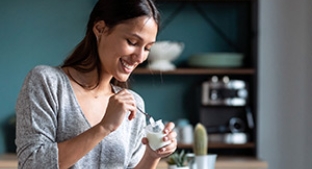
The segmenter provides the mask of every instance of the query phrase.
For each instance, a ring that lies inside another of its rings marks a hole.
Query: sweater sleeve
[[[35,68],[27,75],[16,103],[16,116],[17,120],[16,129],[16,140],[18,160],[18,164],[19,168],[27,169],[42,168],[48,169],[49,168],[58,169],[58,153],[57,144],[55,140],[57,121],[57,104],[55,96],[51,88],[54,86],[53,79],[49,79],[42,74],[43,69]]]

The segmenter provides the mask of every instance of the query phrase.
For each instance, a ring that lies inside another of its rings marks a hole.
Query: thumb
[[[145,137],[143,138],[142,139],[142,143],[145,145],[149,144],[148,143],[148,139]]]

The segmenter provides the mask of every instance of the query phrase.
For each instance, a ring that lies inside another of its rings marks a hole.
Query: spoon
[[[138,107],[136,108],[149,119],[152,118],[151,115],[150,115],[142,110]]]
[[[140,112],[145,115],[148,119],[152,127],[154,132],[159,132],[160,129],[158,125],[156,125],[155,121],[152,117],[152,116],[142,110],[141,109],[137,107],[137,108],[139,111]]]

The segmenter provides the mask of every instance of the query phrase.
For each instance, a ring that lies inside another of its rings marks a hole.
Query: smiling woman
[[[157,32],[157,23],[152,19],[143,15],[142,17],[139,17],[135,20],[126,21],[120,24],[115,27],[113,32],[111,33],[107,27],[105,27],[105,22],[101,21],[95,24],[95,28],[94,31],[97,35],[99,50],[99,57],[101,62],[103,66],[104,71],[110,73],[117,81],[123,82],[127,80],[130,74],[136,66],[146,60],[150,49],[152,45],[155,41]]]
[[[155,24],[153,29],[149,30],[150,28],[145,29],[140,33],[143,34],[145,30],[145,35],[152,39],[146,39],[152,42],[144,42],[148,44],[155,41],[157,31],[158,31],[159,18],[159,14],[152,1],[149,1],[139,4],[143,6],[135,6],[132,2],[124,1],[116,2],[112,0],[103,0],[98,2],[91,14],[88,22],[86,36],[78,46],[71,56],[65,61],[63,67],[71,66],[75,69],[82,72],[88,72],[92,71],[96,68],[98,72],[98,78],[97,83],[99,82],[102,73],[101,70],[102,67],[99,61],[100,57],[98,57],[98,49],[97,45],[102,45],[98,42],[104,43],[101,40],[103,35],[107,36],[111,34],[113,30],[117,29],[116,34],[110,36],[124,36],[127,34],[128,38],[127,37],[123,37],[128,43],[130,45],[137,45],[134,40],[133,36],[138,36],[140,40],[143,38],[138,35],[139,31],[147,25],[147,27],[150,23]],[[140,21],[131,19],[131,17],[139,17],[142,19]],[[115,82],[120,84],[120,81],[116,81],[115,76],[112,80]],[[121,48],[117,46],[111,45],[118,49],[116,52],[120,50]],[[112,43],[111,41],[106,41],[104,45],[107,44]],[[114,41],[121,40],[122,37],[117,38],[119,39],[114,39]],[[128,30],[130,29],[137,29],[136,32],[132,32],[135,30]],[[98,84],[91,84],[91,86],[95,86]],[[138,22],[143,22],[137,26]],[[141,47],[146,44],[141,44],[140,43]],[[153,32],[146,32],[148,31],[155,31]],[[150,35],[146,34],[147,33],[151,33]],[[120,32],[124,33],[121,35]],[[132,36],[130,39],[130,34]],[[132,9],[134,10],[127,10]]]
[[[137,108],[144,110],[144,99],[133,91],[123,87],[133,70],[146,59],[150,49],[156,40],[158,30],[159,14],[152,0],[99,0],[91,13],[87,27],[86,35],[73,52],[64,62],[62,66],[56,67],[40,65],[32,69],[25,80],[16,105],[17,123],[17,136],[16,141],[19,168],[43,168],[48,166],[54,168],[155,168],[160,159],[169,155],[176,150],[176,134],[173,130],[174,124],[170,122],[165,126],[163,131],[164,135],[163,140],[170,144],[153,151],[148,144],[148,140],[141,134],[146,125],[145,116],[137,112]]]

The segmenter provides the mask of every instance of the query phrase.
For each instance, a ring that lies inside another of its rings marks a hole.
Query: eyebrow
[[[137,34],[133,33],[134,34],[130,34],[130,35],[135,37],[141,40],[142,42],[144,39],[142,37]],[[155,43],[155,41],[151,41],[153,42],[148,42],[151,43]]]

